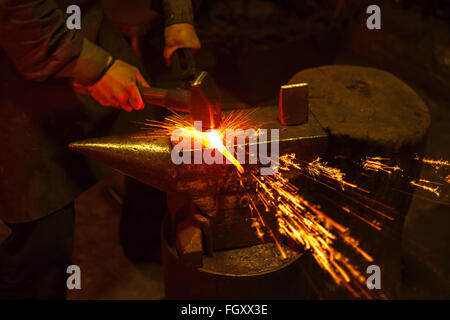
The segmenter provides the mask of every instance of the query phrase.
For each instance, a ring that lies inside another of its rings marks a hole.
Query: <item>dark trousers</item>
[[[31,222],[16,224],[7,224],[11,230],[11,234],[0,246],[0,299],[65,299],[66,293],[67,267],[72,264],[72,254],[74,238],[74,204],[73,203],[41,219]]]
[[[120,241],[127,258],[136,264],[151,262],[161,263],[161,224],[163,216],[167,211],[166,193],[151,187],[131,178],[127,177],[125,179],[126,191],[124,199],[120,224]]]

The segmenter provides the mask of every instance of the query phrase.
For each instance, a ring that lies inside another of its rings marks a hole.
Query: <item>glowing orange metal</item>
[[[234,165],[235,165],[240,174],[244,173],[244,169],[233,154],[226,147],[223,142],[226,131],[230,129],[242,129],[244,130],[251,127],[252,121],[250,116],[255,110],[247,110],[243,109],[230,112],[222,121],[220,126],[216,129],[212,129],[205,132],[198,130],[191,124],[189,120],[175,113],[171,116],[166,118],[163,122],[160,121],[150,120],[144,123],[145,129],[154,129],[148,134],[153,135],[171,135],[174,130],[182,130],[186,137],[194,139],[201,139],[203,147],[216,149],[227,159]]]

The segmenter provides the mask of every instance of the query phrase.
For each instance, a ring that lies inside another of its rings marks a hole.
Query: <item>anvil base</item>
[[[168,216],[166,216],[162,225],[162,255],[164,270],[165,295],[167,299],[256,299],[306,299],[310,297],[309,287],[302,270],[308,269],[308,265],[311,261],[309,253],[300,253],[290,252],[287,260],[281,260],[274,243],[267,243],[244,248],[216,251],[212,257],[203,256],[203,267],[199,268],[188,267],[182,263],[173,244],[173,237],[170,233],[171,228]]]

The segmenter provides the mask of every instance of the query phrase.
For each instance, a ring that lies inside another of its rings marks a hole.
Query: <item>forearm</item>
[[[80,83],[86,86],[91,85],[98,81],[112,62],[112,58],[108,52],[88,40],[84,37],[82,50],[77,58],[69,63],[62,69],[53,75],[56,78],[66,77],[75,79]]]
[[[107,66],[109,54],[94,44],[85,39],[79,30],[69,30],[66,26],[66,15],[56,5],[52,0],[30,0],[26,1],[6,0],[0,0],[0,43],[18,69],[26,78],[37,81],[43,81],[53,77],[71,77],[84,84],[90,84],[97,80]]]

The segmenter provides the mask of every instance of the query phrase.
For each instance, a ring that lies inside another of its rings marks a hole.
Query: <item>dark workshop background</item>
[[[225,103],[256,105],[276,104],[279,87],[299,70],[320,65],[339,64],[370,66],[389,71],[411,86],[429,106],[432,120],[426,150],[426,157],[450,159],[449,107],[450,85],[450,2],[442,0],[390,0],[371,2],[351,0],[246,0],[205,0],[196,15],[196,27],[203,47],[197,54],[198,66],[212,72],[223,92]],[[119,225],[124,188],[122,175],[112,173],[77,199],[76,238],[74,262],[82,268],[82,290],[69,292],[69,299],[163,299],[162,266],[156,263],[134,264],[125,257],[119,242]],[[450,212],[447,206],[414,198],[404,226],[404,236],[410,238],[428,248],[427,254],[419,254],[414,247],[404,245],[403,250],[403,292],[401,298],[428,299],[450,298]],[[104,1],[107,15],[121,28],[130,21],[140,22],[129,17],[139,10],[142,20],[152,18],[152,27],[141,39],[141,52],[143,61],[155,85],[166,87],[171,86],[171,76],[163,62],[162,53],[163,44],[161,18],[146,11],[145,0],[111,1]],[[381,8],[383,29],[372,31],[365,27],[367,5],[377,3]],[[7,228],[0,224],[0,240],[7,236]],[[426,175],[428,168],[423,168],[422,175]]]

